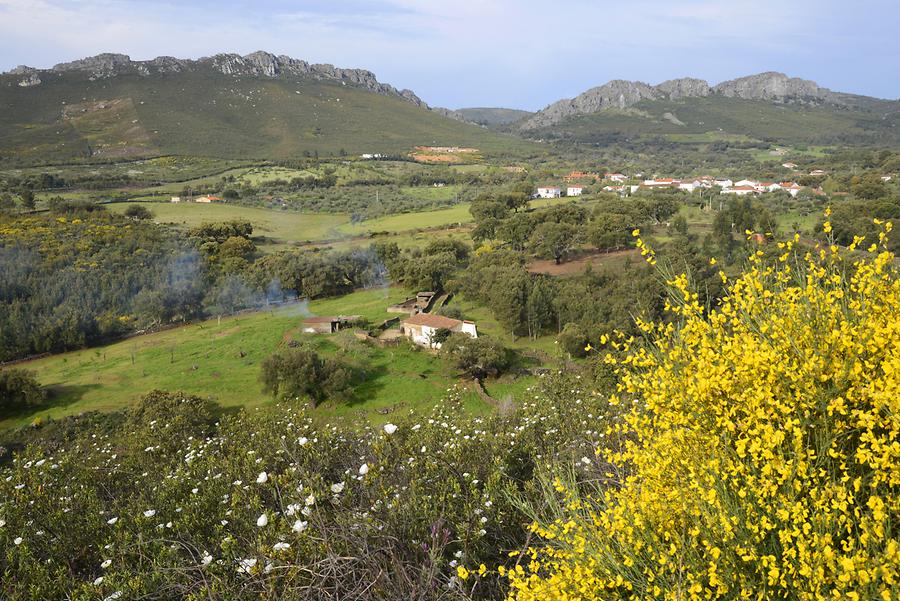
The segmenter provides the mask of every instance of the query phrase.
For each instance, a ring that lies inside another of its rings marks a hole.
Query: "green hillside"
[[[900,143],[900,102],[872,100],[867,108],[851,109],[828,106],[792,105],[717,96],[689,98],[675,101],[665,100],[644,101],[625,109],[605,109],[592,114],[570,117],[555,125],[530,131],[527,135],[542,139],[561,139],[587,143],[612,143],[625,139],[648,136],[662,136],[672,141],[696,140],[699,133],[708,141],[738,136],[752,139],[801,144],[894,145]]]
[[[476,147],[487,153],[528,149],[529,143],[441,116],[397,97],[378,94],[350,85],[312,79],[233,77],[209,70],[146,76],[125,74],[89,81],[82,73],[42,73],[42,84],[30,87],[19,87],[20,76],[0,75],[0,160],[64,160],[90,157],[111,159],[162,154],[171,154],[233,158],[287,158],[313,154],[331,155],[369,153],[404,154],[417,145],[455,145]]]
[[[496,126],[507,125],[523,119],[533,114],[532,112],[524,110],[504,108],[480,107],[458,109],[455,111],[471,122],[488,126]]]

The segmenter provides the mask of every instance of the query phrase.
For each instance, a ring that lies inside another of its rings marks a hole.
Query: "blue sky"
[[[140,60],[162,55],[195,58],[221,52],[248,53],[260,49],[317,62],[371,69],[381,81],[412,89],[430,104],[455,108],[470,106],[504,106],[534,110],[615,78],[640,80],[653,84],[673,77],[694,76],[716,82],[772,69],[812,80],[833,90],[900,99],[900,45],[897,28],[900,17],[898,0],[692,0],[553,0],[257,0],[252,2],[144,0],[0,0],[0,71],[22,64],[42,67],[102,52],[121,52]]]

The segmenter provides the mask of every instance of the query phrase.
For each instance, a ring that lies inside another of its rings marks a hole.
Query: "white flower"
[[[13,541],[16,546],[20,545],[23,541],[23,538],[21,537],[16,537]]]
[[[103,576],[97,578],[93,581],[93,585],[95,586],[98,586],[103,582],[104,578]]]
[[[306,444],[307,444],[308,440],[306,437],[300,437],[297,442],[298,445],[302,446]]]
[[[344,488],[345,484],[342,482],[338,483],[335,483],[330,486],[331,490],[334,494],[338,494],[342,492]]]
[[[286,550],[290,548],[290,544],[284,542],[280,542],[273,545],[273,550],[277,552],[277,551],[281,551]]]
[[[108,559],[105,559],[100,565],[101,568],[103,569],[107,568],[112,564],[112,560]]]
[[[212,562],[213,558],[211,555],[207,553],[204,556],[201,560],[201,564],[204,566],[208,565]]]
[[[221,522],[220,522],[222,526],[226,526],[229,523],[228,520],[223,519]]]
[[[303,531],[307,528],[308,522],[300,520],[298,520],[293,524],[292,531],[299,533]]]
[[[105,598],[104,601],[115,601],[121,598],[124,592],[120,591],[116,591]]]
[[[369,466],[365,463],[364,463],[358,468],[358,473],[362,476],[366,475],[369,471]]]
[[[383,428],[385,433],[389,435],[391,435],[395,433],[398,427],[395,425],[391,423],[386,423]]]
[[[581,459],[581,463],[585,464],[586,465],[590,465],[591,461],[587,456],[583,456]]]
[[[193,488],[191,492],[193,493],[191,494],[197,494],[199,490],[198,488]]]
[[[301,512],[301,514],[307,517],[308,517],[312,514],[312,510],[311,507],[304,507]]]
[[[266,513],[262,513],[258,518],[256,523],[258,527],[265,527],[268,523],[268,518]]]
[[[267,482],[268,478],[267,472],[263,471],[258,476],[256,480],[256,483],[261,484],[263,484]]]
[[[256,565],[258,559],[252,558],[250,559],[244,559],[240,560],[237,570],[242,573],[250,573],[251,569]]]
[[[300,509],[300,505],[296,504],[289,504],[286,509],[285,511],[285,515],[289,517],[295,515],[298,510]]]
[[[311,493],[305,500],[305,505],[307,506],[311,506],[315,504],[316,500],[315,496]]]
[[[114,517],[106,521],[107,525],[112,525],[116,524],[119,518],[118,517]]]
[[[155,516],[156,512],[156,510],[150,509],[151,510],[144,511],[143,514],[144,516],[149,518]]]
[[[6,521],[2,519],[0,519],[0,528],[4,527],[6,523]]]

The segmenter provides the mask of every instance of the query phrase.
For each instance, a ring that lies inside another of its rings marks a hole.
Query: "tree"
[[[262,362],[260,377],[264,392],[271,394],[276,399],[308,398],[314,407],[323,400],[330,398],[345,400],[352,395],[353,370],[336,359],[323,359],[314,351],[301,348],[281,350],[271,355]]]
[[[553,258],[558,265],[581,243],[582,231],[580,227],[566,223],[544,222],[536,227],[529,241],[529,248],[538,256],[545,258]]]
[[[23,208],[29,211],[35,210],[35,197],[33,191],[30,189],[25,189],[20,192],[20,197]]]
[[[45,395],[33,372],[21,369],[14,368],[0,371],[0,415],[8,415],[17,411],[40,404],[44,400]]]
[[[536,338],[554,323],[555,317],[553,306],[553,300],[554,292],[552,282],[548,277],[538,277],[533,281],[526,302],[525,313],[528,331],[530,338]]]
[[[145,206],[137,204],[132,204],[127,207],[124,213],[125,216],[136,221],[141,220],[149,220],[154,217],[153,213]]]
[[[473,338],[463,333],[452,333],[442,345],[441,353],[450,358],[456,367],[471,377],[478,379],[493,375],[498,375],[510,367],[512,360],[512,355],[511,351],[495,340],[485,337]]]
[[[562,349],[571,357],[576,357],[580,358],[586,356],[588,351],[585,350],[590,340],[579,325],[574,323],[567,323],[557,338],[557,342]]]

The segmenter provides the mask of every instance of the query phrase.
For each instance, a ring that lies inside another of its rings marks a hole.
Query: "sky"
[[[896,0],[398,0],[256,0],[248,3],[229,0],[0,0],[0,72],[22,64],[42,68],[103,52],[124,53],[139,61],[162,55],[193,59],[222,52],[250,53],[258,49],[302,59],[374,71],[380,81],[413,90],[430,105],[450,107],[497,106],[535,110],[613,79],[638,80],[653,84],[676,77],[700,77],[713,83],[764,71],[781,71],[838,91],[895,99],[900,98],[900,1]]]

